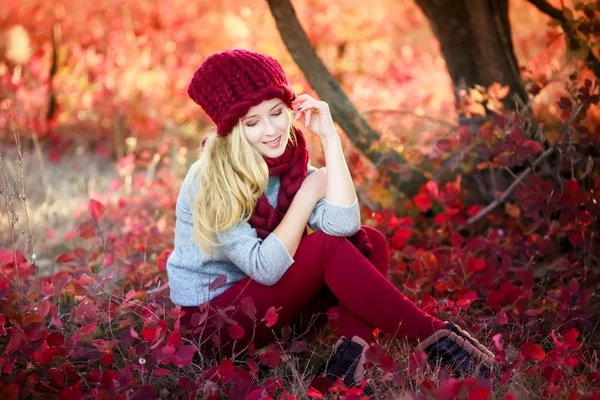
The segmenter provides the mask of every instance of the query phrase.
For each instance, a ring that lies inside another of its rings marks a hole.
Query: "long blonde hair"
[[[201,250],[211,254],[222,244],[217,241],[217,234],[225,231],[243,221],[248,221],[253,213],[256,202],[260,196],[264,194],[267,188],[269,175],[268,167],[262,155],[248,142],[244,132],[241,119],[228,135],[221,137],[214,132],[208,137],[204,147],[199,150],[199,161],[193,178],[198,177],[199,186],[194,202],[190,202],[192,210],[194,239]],[[296,145],[296,139],[293,123],[293,112],[285,106],[289,119],[289,139]]]

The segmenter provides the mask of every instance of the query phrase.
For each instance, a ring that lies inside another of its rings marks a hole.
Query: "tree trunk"
[[[389,154],[383,154],[373,146],[380,138],[379,134],[373,130],[347,97],[337,82],[317,54],[300,24],[294,9],[289,0],[267,0],[278,29],[290,54],[305,76],[307,80],[322,100],[328,103],[333,118],[345,132],[355,147],[359,149],[371,162],[376,163],[384,157],[388,158],[390,162],[397,165],[406,164],[405,158],[392,149]],[[413,176],[409,182],[404,182],[400,173],[390,172],[392,184],[407,196],[413,197],[427,180],[419,173],[413,170]]]
[[[504,107],[514,110],[516,101],[527,103],[527,95],[522,83],[516,58],[514,52],[508,16],[508,0],[414,0],[428,19],[432,29],[437,38],[457,95],[459,89],[476,85],[487,87],[495,82],[510,86],[509,95],[503,99]]]

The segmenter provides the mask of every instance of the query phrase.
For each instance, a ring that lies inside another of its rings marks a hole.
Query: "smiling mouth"
[[[270,147],[275,147],[279,145],[281,140],[281,136],[277,137],[279,138],[272,140],[274,141],[266,142],[262,142],[265,144]]]

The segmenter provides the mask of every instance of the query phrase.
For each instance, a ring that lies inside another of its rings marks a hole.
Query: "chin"
[[[285,151],[285,147],[282,148],[277,150],[275,150],[263,152],[263,156],[269,158],[277,158],[281,156],[284,152]]]

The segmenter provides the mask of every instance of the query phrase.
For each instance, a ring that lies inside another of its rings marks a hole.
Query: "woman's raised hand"
[[[322,139],[327,139],[338,135],[332,119],[328,104],[323,101],[319,101],[307,94],[303,94],[296,97],[292,104],[296,120],[300,119],[304,116],[303,122],[308,129]]]

